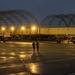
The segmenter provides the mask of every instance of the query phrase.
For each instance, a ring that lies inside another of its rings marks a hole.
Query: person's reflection
[[[33,62],[35,63],[37,59],[37,56],[35,52],[33,52],[33,54],[31,56]]]
[[[45,61],[45,57],[38,51],[37,53],[33,52],[32,56],[31,54],[31,58],[33,62],[33,63],[40,62],[44,62]]]

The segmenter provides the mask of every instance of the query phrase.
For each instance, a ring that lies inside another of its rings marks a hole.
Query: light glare
[[[36,27],[34,26],[33,25],[32,30],[36,30]]]
[[[13,27],[11,27],[12,32],[15,28]]]
[[[5,27],[2,27],[3,32],[5,29]]]
[[[25,30],[25,27],[21,27],[22,30]]]

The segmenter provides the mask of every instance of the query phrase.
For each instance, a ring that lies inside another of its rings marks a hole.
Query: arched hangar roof
[[[9,10],[5,11],[0,11],[0,26],[5,25],[6,26],[13,25],[17,26],[16,25],[18,26],[23,25],[29,25],[27,26],[34,24],[39,25],[39,23],[37,19],[30,13],[24,10]]]
[[[52,27],[71,27],[75,26],[75,14],[61,14],[59,15],[49,15],[42,20],[41,22],[41,26]]]

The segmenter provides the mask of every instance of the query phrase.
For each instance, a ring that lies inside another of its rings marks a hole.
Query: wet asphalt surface
[[[0,75],[75,75],[75,44],[62,44],[64,43],[60,44],[47,42],[41,42],[40,44],[40,48],[38,53],[37,49],[34,53],[32,47],[32,42],[5,42],[7,43],[0,42]]]

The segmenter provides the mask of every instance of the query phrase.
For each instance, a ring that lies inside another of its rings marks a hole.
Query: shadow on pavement
[[[31,54],[31,58],[33,62],[33,63],[42,62],[46,61],[45,60],[45,58],[38,50],[37,53],[33,52],[32,56]]]

